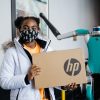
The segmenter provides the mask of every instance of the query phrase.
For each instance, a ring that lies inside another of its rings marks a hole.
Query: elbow
[[[7,80],[5,79],[0,78],[0,87],[3,89],[8,89],[6,90],[10,89],[8,83],[7,85]]]

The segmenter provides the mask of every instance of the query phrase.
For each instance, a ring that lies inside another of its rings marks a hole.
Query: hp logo
[[[67,60],[66,61],[64,65],[64,70],[67,74],[71,76],[75,76],[75,75],[79,74],[79,73],[81,70],[81,65],[79,61],[76,59],[72,58]]]

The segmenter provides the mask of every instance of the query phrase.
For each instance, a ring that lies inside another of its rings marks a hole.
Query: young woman
[[[39,23],[40,23],[39,19],[35,17],[18,17],[15,21],[15,25],[17,29],[17,35],[19,36],[14,39],[14,44],[12,47],[8,48],[5,54],[5,56],[1,67],[0,78],[0,84],[3,89],[10,89],[11,91],[10,96],[10,100],[42,100],[47,98],[49,100],[55,100],[55,98],[53,88],[45,89],[35,89],[33,85],[34,77],[40,74],[41,70],[40,67],[36,66],[32,61],[32,59],[31,55],[34,53],[39,53],[45,51],[49,51],[51,50],[49,46],[50,41],[46,41],[42,36],[40,33]],[[44,93],[45,90],[45,94]],[[45,97],[43,96],[45,95]]]

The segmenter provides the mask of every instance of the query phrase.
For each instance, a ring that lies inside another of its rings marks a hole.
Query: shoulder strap
[[[23,48],[29,58],[31,62],[32,65],[32,57],[30,53],[25,49]]]

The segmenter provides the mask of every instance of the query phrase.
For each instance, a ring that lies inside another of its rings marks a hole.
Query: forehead
[[[26,25],[29,26],[38,26],[37,22],[35,20],[31,19],[27,19],[23,21],[22,26]]]

